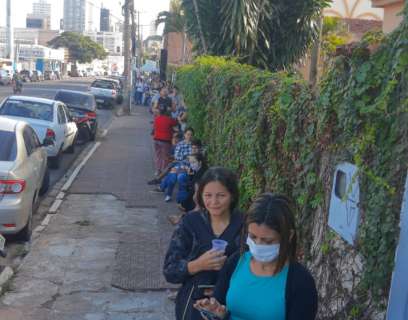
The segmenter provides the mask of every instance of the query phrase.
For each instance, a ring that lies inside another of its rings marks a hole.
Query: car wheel
[[[86,128],[81,128],[78,133],[78,138],[81,143],[84,144],[90,140],[91,139],[91,135],[89,130]]]
[[[96,140],[97,128],[96,126],[93,132],[91,131],[89,131],[90,135],[90,139],[88,140],[93,141],[94,141]]]
[[[50,174],[48,169],[47,168],[43,179],[43,180],[41,188],[39,192],[39,195],[42,196],[48,191],[50,183]]]
[[[33,205],[32,204],[29,215],[28,220],[25,226],[17,235],[17,240],[27,242],[31,240],[32,232]]]
[[[61,149],[57,155],[53,157],[49,157],[49,167],[52,169],[59,169],[61,161]]]

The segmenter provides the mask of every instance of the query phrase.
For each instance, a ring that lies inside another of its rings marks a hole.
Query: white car
[[[65,151],[69,153],[73,153],[78,132],[77,125],[73,120],[67,107],[62,102],[53,100],[33,97],[19,96],[10,96],[4,100],[0,106],[0,116],[25,121],[33,128],[41,141],[47,138],[52,140],[54,144],[47,147],[50,168],[59,168],[62,154]]]
[[[0,233],[5,234],[18,234],[20,239],[27,241],[30,239],[32,230],[32,220],[33,210],[36,206],[39,195],[43,195],[48,189],[49,185],[49,173],[47,167],[47,153],[44,146],[51,142],[46,140],[42,145],[39,140],[36,133],[27,123],[10,119],[0,118]]]

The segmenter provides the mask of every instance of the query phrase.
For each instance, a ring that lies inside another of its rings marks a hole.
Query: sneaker
[[[157,187],[152,190],[150,190],[150,192],[157,193],[163,193],[164,191],[159,187]]]
[[[171,196],[169,196],[167,195],[164,200],[166,202],[170,202],[171,200]]]
[[[160,180],[155,178],[156,179],[153,179],[147,182],[148,185],[155,185],[160,184]]]

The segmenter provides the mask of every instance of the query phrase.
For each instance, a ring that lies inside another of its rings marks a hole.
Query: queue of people
[[[232,170],[222,167],[207,167],[204,147],[202,142],[194,137],[194,129],[187,126],[188,112],[176,88],[169,89],[164,86],[152,104],[151,111],[153,115],[153,137],[156,177],[147,183],[157,186],[151,191],[162,193],[166,202],[173,201],[173,194],[177,188],[175,200],[184,213],[169,220],[176,227],[170,241],[163,268],[163,274],[168,282],[180,285],[175,302],[176,320],[194,320],[198,319],[217,320],[223,319],[238,320],[313,320],[317,316],[318,296],[314,280],[307,268],[297,261],[297,234],[294,210],[290,200],[285,196],[269,193],[262,194],[253,201],[248,210],[244,211],[239,209],[239,180]]]

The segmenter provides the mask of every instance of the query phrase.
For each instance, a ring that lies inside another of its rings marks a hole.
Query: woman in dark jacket
[[[227,258],[239,249],[241,232],[243,224],[242,216],[236,209],[238,202],[238,188],[237,179],[234,173],[227,169],[218,167],[214,167],[207,170],[200,181],[197,193],[197,200],[199,205],[204,210],[191,212],[185,215],[177,227],[172,237],[164,264],[164,276],[168,282],[182,284],[176,299],[176,320],[189,320],[202,319],[200,313],[192,307],[196,300],[212,296],[214,286],[217,280],[218,272],[223,266]],[[212,249],[212,243],[214,239],[223,240],[229,243],[224,251],[217,251]]]
[[[246,242],[250,250],[239,254],[234,254],[228,261],[220,273],[213,298],[200,300],[195,304],[195,308],[201,311],[204,319],[261,320],[314,320],[317,312],[317,294],[314,279],[307,269],[296,261],[296,234],[294,218],[287,198],[267,193],[262,195],[253,203],[248,212],[246,222],[248,236]]]

